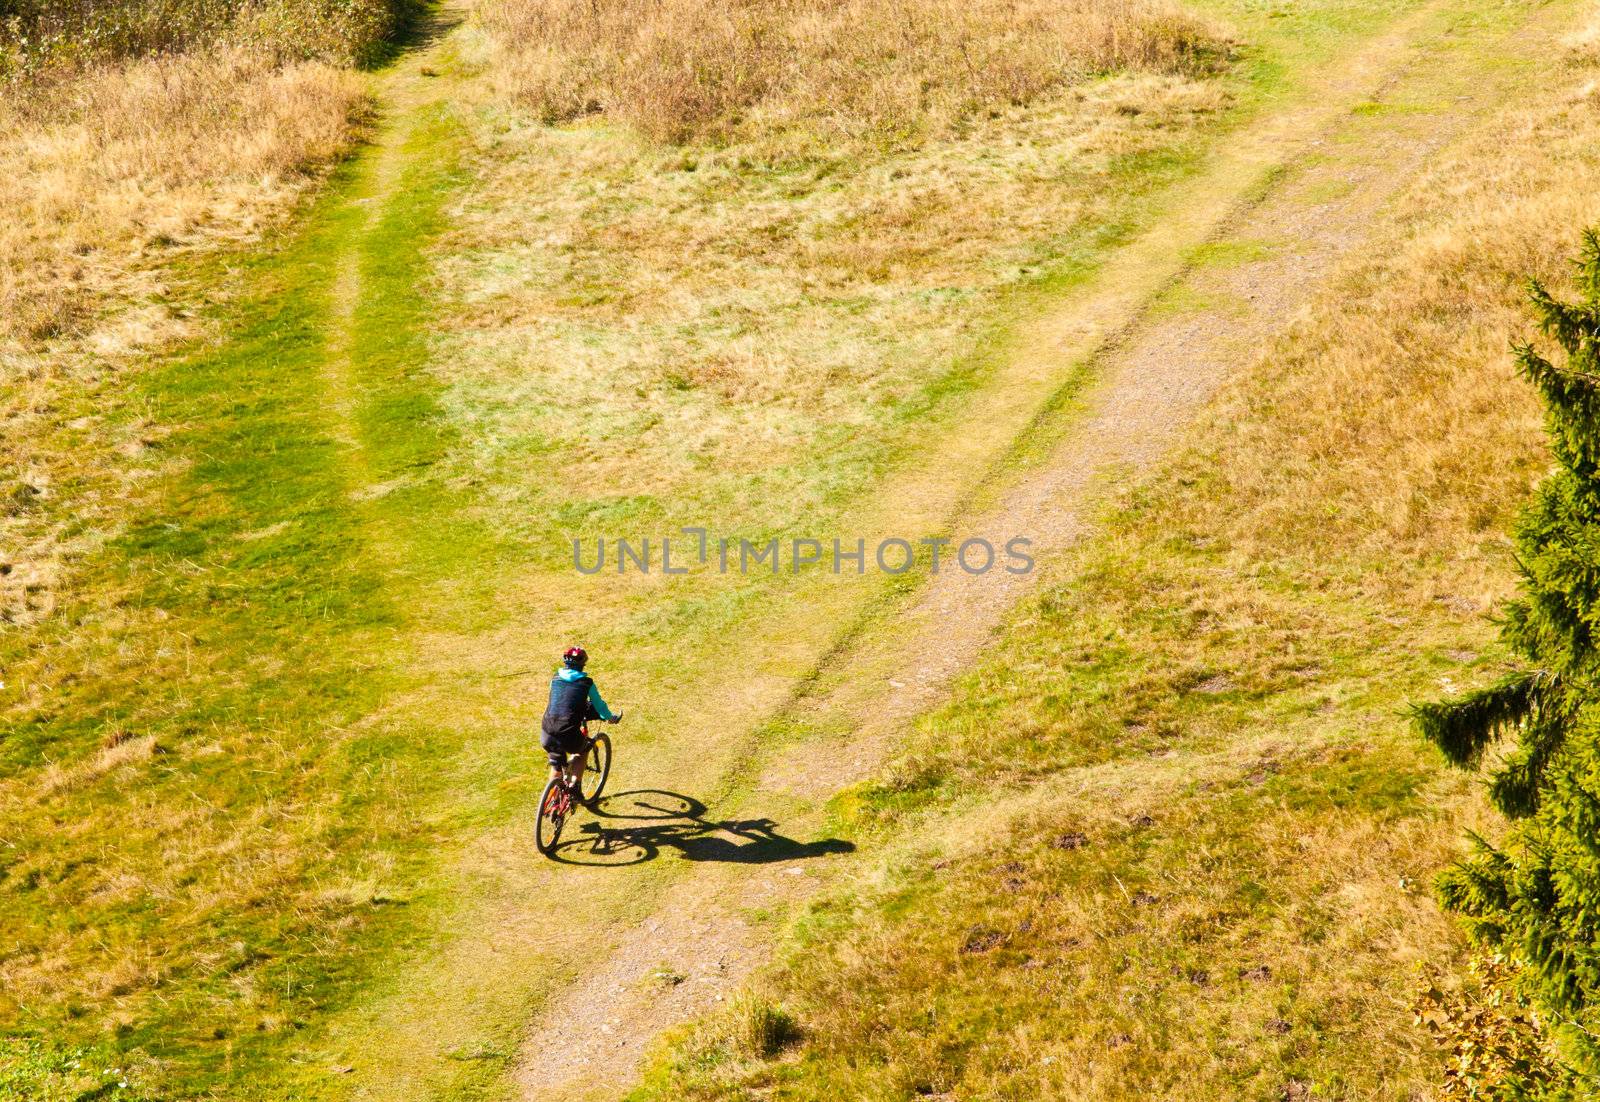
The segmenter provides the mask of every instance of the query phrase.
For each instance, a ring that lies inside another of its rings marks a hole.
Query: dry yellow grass
[[[972,351],[982,314],[1084,245],[1081,235],[1126,216],[1159,172],[1146,172],[1140,157],[1176,154],[1227,101],[1218,82],[1199,79],[1227,49],[1217,30],[1159,0],[887,2],[584,3],[561,0],[490,0],[477,9],[480,52],[497,93],[546,122],[600,113],[568,127],[531,126],[516,112],[481,129],[482,175],[443,259],[452,310],[448,376],[476,478],[515,455],[572,437],[591,443],[565,466],[616,495],[686,492],[722,507],[738,479],[790,464],[789,488],[812,494],[864,477],[860,449]],[[788,509],[783,495],[757,503],[756,525]],[[665,150],[661,138],[694,145]]]
[[[230,49],[89,68],[64,78],[7,85],[0,111],[0,277],[0,623],[25,621],[49,612],[64,559],[102,539],[103,506],[128,490],[117,448],[136,451],[154,442],[137,434],[109,440],[95,421],[92,397],[132,356],[190,332],[189,313],[168,304],[172,264],[204,250],[253,238],[314,179],[313,171],[347,148],[364,106],[362,86],[352,73],[318,62],[279,63],[264,52]],[[62,485],[81,478],[69,516],[58,501]]]
[[[1239,511],[1229,535],[1241,554],[1299,555],[1311,547],[1337,546],[1343,554],[1460,558],[1501,540],[1508,514],[1546,463],[1535,396],[1514,374],[1506,349],[1531,331],[1523,294],[1528,276],[1563,284],[1575,231],[1600,217],[1595,198],[1600,177],[1600,97],[1586,66],[1580,83],[1551,90],[1552,105],[1507,119],[1486,142],[1443,159],[1397,215],[1408,230],[1403,247],[1378,255],[1339,286],[1337,300],[1298,327],[1270,361],[1283,382],[1234,390],[1213,418],[1213,431],[1226,432],[1226,454],[1192,473]],[[1213,509],[1208,498],[1196,496],[1185,507]],[[1500,584],[1504,562],[1487,566]]]
[[[1237,1100],[1427,1098],[1428,1043],[1404,1027],[1411,963],[1450,936],[1426,892],[1426,862],[1445,853],[1438,819],[1419,809],[1430,797],[1460,795],[1460,785],[1415,786],[1415,777],[1361,745],[1241,743],[1216,758],[1127,762],[1081,775],[1071,795],[1022,814],[1004,844],[973,847],[931,831],[889,891],[858,912],[849,901],[834,901],[815,914],[813,929],[845,926],[812,940],[761,996],[797,1015],[800,1041],[776,1060],[755,1060],[725,1017],[705,1020],[685,1040],[688,1058],[646,1098],[1050,1098],[1137,1102],[1149,1099]]]
[[[1594,19],[1568,36],[1565,43],[1570,60],[1576,64],[1600,64],[1600,14]]]
[[[509,524],[526,524],[537,488],[523,477],[527,457],[558,449],[575,485],[605,486],[609,498],[646,503],[676,494],[751,530],[795,516],[795,505],[865,484],[889,436],[910,431],[984,336],[983,320],[1015,292],[1095,249],[1092,235],[1131,217],[1229,100],[1222,83],[1192,74],[1221,42],[1193,19],[1147,4],[981,5],[967,10],[932,2],[891,8],[880,4],[604,5],[597,8],[502,1],[481,8],[480,43],[503,94],[535,107],[488,118],[479,131],[479,177],[444,248],[447,408],[461,429],[470,477],[503,481]],[[713,84],[748,67],[765,91],[686,107],[662,89],[633,88],[607,112],[557,128],[538,124],[543,83],[589,97],[609,79],[670,80],[694,71]],[[645,41],[711,51],[718,40],[676,32],[696,21],[734,21],[765,44],[757,57],[733,51],[712,61],[635,55]],[[1027,92],[975,91],[955,55],[1005,53],[1031,73]],[[1059,19],[1101,29],[1062,46]],[[752,494],[749,479],[781,469],[781,481]],[[1128,66],[1133,70],[1086,80],[1094,66]],[[657,136],[695,137],[694,145],[664,148]],[[982,121],[950,125],[981,100]],[[643,117],[659,108],[676,122]]]
[[[55,763],[41,772],[37,788],[40,799],[46,799],[63,791],[96,779],[123,767],[148,761],[161,752],[155,736],[131,737],[107,739],[99,753],[68,768]]]
[[[247,233],[256,227],[265,209],[297,191],[308,168],[325,162],[346,147],[361,91],[353,75],[318,64],[277,65],[263,54],[233,50],[197,56],[182,55],[88,71],[75,79],[22,89],[0,102],[0,200],[12,214],[0,231],[0,312],[8,338],[37,342],[80,332],[92,308],[85,295],[126,293],[159,250],[202,243],[206,235]]]
[[[1026,104],[1102,72],[1121,71],[1192,73],[1214,66],[1222,49],[1215,31],[1165,0],[913,0],[736,0],[638,0],[600,5],[586,0],[486,0],[479,13],[496,46],[495,70],[503,90],[552,123],[602,111],[662,140],[724,139],[803,127],[887,140],[938,132],[978,112]]]
[[[284,60],[316,59],[343,65],[372,59],[415,6],[406,0],[115,0],[9,0],[0,27],[0,80],[19,76],[28,81],[70,79],[86,67],[141,57],[202,52],[219,47],[244,47]]]

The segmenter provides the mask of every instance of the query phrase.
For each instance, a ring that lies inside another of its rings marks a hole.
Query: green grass
[[[1220,240],[1207,243],[1191,250],[1186,259],[1192,266],[1232,267],[1269,257],[1280,247],[1278,243],[1254,240]]]
[[[1430,1066],[1422,1038],[1393,1027],[1375,1042],[1373,1020],[1394,1021],[1388,990],[1404,990],[1413,977],[1404,965],[1363,950],[1361,939],[1404,944],[1402,920],[1386,915],[1352,921],[1348,893],[1384,890],[1383,871],[1436,819],[1437,771],[1416,747],[1359,744],[1285,747],[1249,768],[1129,769],[1110,798],[1068,800],[1028,813],[994,846],[925,850],[922,863],[870,896],[831,900],[810,914],[772,996],[798,1018],[800,1041],[766,1060],[738,1045],[720,1018],[697,1024],[634,1097],[902,1098],[951,1092],[959,1097],[1215,1097],[1277,1099],[1296,1082],[1313,1087],[1313,1097],[1399,1097],[1426,1086]],[[1406,920],[1429,907],[1424,892],[1404,892]]]
[[[25,1099],[29,1102],[84,1102],[85,1098],[111,1102],[145,1102],[149,1097],[138,1086],[139,1072],[109,1048],[68,1048],[34,1041],[0,1037],[0,1099]]]

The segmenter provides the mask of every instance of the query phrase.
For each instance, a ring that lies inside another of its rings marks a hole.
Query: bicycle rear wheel
[[[607,735],[602,732],[591,740],[585,763],[585,771],[581,785],[581,798],[584,805],[592,805],[601,795],[608,779],[612,756],[611,744]]]
[[[540,797],[535,833],[537,849],[548,857],[557,845],[563,827],[571,808],[570,795],[558,779],[551,779],[547,783]]]

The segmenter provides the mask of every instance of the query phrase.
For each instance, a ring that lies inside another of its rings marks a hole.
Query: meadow
[[[1013,617],[990,662],[929,717],[887,774],[836,801],[839,828],[885,838],[883,860],[797,920],[785,959],[734,1005],[681,1033],[635,1098],[812,1098],[848,1088],[856,1097],[1363,1098],[1441,1097],[1443,1053],[1412,1016],[1430,964],[1466,987],[1463,937],[1431,900],[1430,878],[1464,848],[1466,829],[1498,830],[1474,778],[1450,770],[1408,725],[1407,703],[1494,679],[1505,666],[1491,614],[1513,583],[1507,525],[1548,464],[1536,397],[1511,368],[1510,342],[1531,335],[1524,280],[1571,281],[1565,258],[1592,212],[1599,116],[1592,28],[1572,35],[1538,105],[1509,110],[1436,162],[1392,213],[1392,228],[1347,268],[1195,426],[1189,449],[1108,502],[1104,529],[1063,567],[1063,580]]]
[[[529,853],[525,819],[542,768],[530,742],[552,638],[605,654],[608,697],[645,702],[626,751],[695,793],[738,793],[772,714],[864,607],[896,597],[788,577],[574,580],[568,540],[669,531],[687,518],[760,539],[879,524],[907,504],[874,497],[939,439],[1002,432],[963,426],[1022,327],[1173,211],[1170,196],[1267,107],[1306,95],[1307,78],[1424,5],[1332,0],[1270,8],[1245,0],[1179,6],[1156,1],[662,4],[495,0],[443,13],[461,25],[408,51],[404,10],[365,3],[23,4],[1,37],[0,198],[23,215],[0,225],[0,668],[0,926],[0,1090],[43,1098],[485,1097],[502,1090],[528,1017],[570,974],[537,921],[573,898]],[[1294,922],[1316,922],[1353,956],[1347,987],[1310,992],[1321,1006],[1383,1006],[1405,985],[1358,921],[1416,921],[1414,956],[1449,961],[1454,942],[1419,886],[1398,904],[1382,889],[1398,859],[1371,839],[1391,824],[1417,879],[1453,845],[1470,803],[1394,725],[1392,710],[1464,649],[1495,662],[1479,613],[1505,586],[1495,533],[1540,462],[1530,403],[1490,354],[1518,325],[1513,277],[1549,268],[1587,185],[1590,95],[1579,84],[1440,167],[1407,206],[1384,266],[1360,270],[1197,430],[1195,452],[1120,506],[1079,560],[1085,579],[1018,613],[998,664],[922,723],[894,772],[840,806],[849,829],[913,839],[979,771],[1003,799],[1082,781],[1082,801],[1034,810],[1029,843],[1002,841],[886,892],[842,895],[815,911],[795,949],[834,965],[777,974],[754,1000],[793,1016],[801,1041],[770,1025],[732,1047],[712,1022],[655,1073],[667,1096],[829,1086],[880,1060],[872,1007],[914,997],[931,953],[963,962],[944,995],[963,1041],[938,1034],[907,1005],[884,1089],[954,1089],[958,1065],[1008,1080],[995,1033],[1022,1012],[1041,959],[1074,961],[1089,1002],[1138,954],[1153,977],[1181,964],[1162,931],[1182,927],[1198,961],[1224,907],[1280,983],[1312,968]],[[1023,1047],[1082,1083],[1099,1041],[1157,1028],[1184,1060],[1239,1027],[1221,999],[1075,1028],[1076,1010]],[[1431,1058],[1376,1013],[1347,1049],[1349,1083],[1384,1069],[1422,1081]],[[656,897],[678,871],[650,868],[589,891],[610,929]],[[1090,938],[1033,946],[1016,929],[1070,897]],[[1170,811],[1118,805],[1096,771],[1126,769]],[[1139,869],[1138,922],[1088,905]],[[741,677],[710,734],[694,692]],[[1369,409],[1423,400],[1423,415],[1366,420],[1341,398],[1353,389]],[[1222,1073],[1267,1091],[1278,1071],[1254,1073],[1252,1039]],[[937,910],[981,905],[983,933],[945,929]],[[952,501],[985,471],[977,452],[945,473]],[[1227,975],[1251,1015],[1277,987]],[[1257,646],[1262,629],[1294,642],[1293,666]],[[985,740],[996,702],[1016,744]],[[1306,557],[1306,534],[1326,532],[1335,554]],[[1401,344],[1405,375],[1372,370]],[[1327,727],[1322,698],[1357,701]],[[1262,716],[1306,732],[1287,747]]]

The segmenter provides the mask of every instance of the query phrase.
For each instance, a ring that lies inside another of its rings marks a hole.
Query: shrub
[[[1557,1061],[1547,1025],[1517,984],[1518,966],[1502,954],[1478,955],[1469,960],[1467,984],[1448,988],[1438,968],[1426,967],[1413,1009],[1415,1018],[1449,1054],[1441,1092],[1442,1102],[1478,1102],[1482,1100],[1542,1100],[1552,1102],[1573,1098],[1570,1072]]]
[[[0,76],[57,77],[89,65],[153,55],[208,50],[216,46],[257,48],[281,60],[320,60],[348,64],[370,59],[395,29],[409,5],[405,0],[13,0],[0,23]]]

